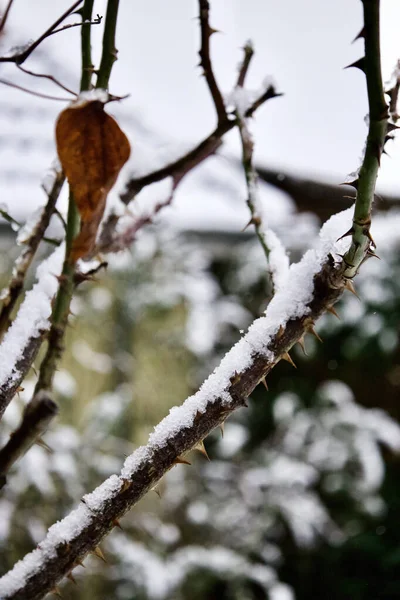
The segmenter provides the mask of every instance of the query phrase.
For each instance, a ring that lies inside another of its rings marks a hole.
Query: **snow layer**
[[[49,320],[51,313],[51,301],[57,290],[58,284],[57,277],[61,272],[65,250],[62,244],[44,261],[38,266],[36,274],[37,282],[30,291],[26,293],[25,299],[17,315],[0,346],[0,386],[4,386],[7,382],[15,381],[19,374],[16,368],[16,363],[22,358],[24,350],[31,339],[39,336],[41,332],[48,330],[50,325]]]

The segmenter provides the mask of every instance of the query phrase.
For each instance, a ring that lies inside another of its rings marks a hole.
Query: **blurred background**
[[[204,441],[211,461],[193,452],[188,458],[192,464],[175,466],[158,488],[139,503],[102,545],[107,564],[92,556],[73,572],[79,586],[69,582],[62,586],[63,598],[141,600],[283,600],[316,598],[370,600],[400,598],[399,402],[400,222],[399,144],[394,140],[383,159],[372,231],[381,260],[367,261],[356,281],[360,299],[346,294],[337,307],[341,320],[325,315],[317,325],[323,344],[310,337],[306,341],[307,357],[296,347],[293,356],[298,369],[280,363],[268,378],[269,392],[260,385],[252,395],[248,406],[227,420],[223,438],[218,430]],[[118,472],[126,456],[143,443],[160,419],[195,390],[268,303],[269,285],[265,258],[251,230],[242,231],[249,219],[237,131],[232,131],[219,152],[185,178],[172,205],[161,212],[152,226],[141,231],[131,249],[109,258],[109,269],[94,283],[82,285],[73,304],[66,353],[54,381],[61,416],[44,437],[51,451],[35,445],[15,468],[0,496],[0,575],[44,538],[47,527],[63,516],[108,475]],[[334,3],[257,0],[213,1],[210,23],[222,32],[212,38],[212,57],[221,88],[227,95],[233,86],[244,43],[251,37],[256,50],[248,86],[255,90],[269,77],[285,95],[262,106],[252,124],[262,201],[268,209],[269,225],[281,236],[293,263],[317,240],[321,221],[352,203],[348,189],[337,185],[359,167],[366,134],[366,89],[362,73],[342,68],[362,56],[362,41],[350,44],[362,27],[360,0],[338,0]],[[111,79],[111,93],[132,95],[111,109],[132,143],[132,155],[110,200],[110,206],[122,210],[117,194],[130,174],[138,176],[170,161],[198,143],[216,124],[206,85],[196,68],[199,40],[196,1],[179,0],[121,1],[117,42],[120,55]],[[2,208],[22,224],[46,199],[41,186],[55,156],[54,121],[66,102],[52,102],[3,86],[0,101],[0,184]],[[24,66],[56,77],[75,90],[79,79],[79,27],[49,38]],[[1,53],[37,37],[68,7],[67,1],[23,3],[16,1],[1,40]],[[382,0],[382,45],[384,76],[388,82],[400,55],[398,1]],[[17,425],[25,403],[31,398],[36,375],[32,370],[22,392],[7,409],[0,433],[2,443]],[[5,285],[19,251],[14,230],[4,223],[1,230],[1,284]],[[18,73],[13,65],[1,64],[0,76],[34,89],[66,96],[49,82]],[[132,214],[141,214],[166,195],[163,183],[144,189],[128,208]],[[94,55],[98,60],[102,26],[93,26]],[[104,14],[106,2],[96,2],[95,13]]]

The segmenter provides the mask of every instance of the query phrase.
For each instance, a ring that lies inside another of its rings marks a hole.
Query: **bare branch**
[[[102,23],[101,22],[103,17],[99,15],[97,15],[95,19],[91,20],[86,20],[79,22],[74,23],[65,25],[63,27],[56,29],[50,33],[48,37],[57,33],[59,33],[68,29],[76,27],[82,27],[94,25]]]
[[[17,63],[17,67],[23,72],[29,75],[40,78],[45,78],[50,80],[65,91],[75,96],[77,96],[77,94],[68,88],[59,81],[54,77],[50,75],[44,74],[36,73],[25,68],[18,64]]]
[[[30,90],[24,87],[4,79],[0,79],[0,83],[5,85],[19,90],[34,96],[46,99],[54,100],[58,101],[69,102],[71,98],[62,98],[42,93],[32,90]]]
[[[217,114],[219,125],[227,119],[225,104],[214,75],[210,55],[210,37],[216,31],[210,27],[209,20],[209,14],[210,6],[208,0],[199,0],[199,12],[201,40],[201,47],[199,52],[200,60],[200,65],[203,69],[203,73],[210,91]]]
[[[5,26],[7,20],[14,0],[9,0],[8,4],[5,10],[0,23],[0,35],[3,30]]]
[[[219,124],[216,129],[193,149],[182,157],[160,169],[138,178],[132,178],[127,182],[125,191],[121,193],[120,198],[126,205],[145,187],[151,184],[162,180],[170,176],[175,180],[181,181],[185,175],[214,153],[221,146],[223,136],[237,126],[237,119],[232,115],[227,117],[225,121]],[[270,85],[267,89],[250,107],[245,114],[246,118],[252,117],[257,109],[268,100],[283,95],[276,92],[274,86]]]
[[[43,41],[50,36],[59,25],[84,1],[82,0],[78,0],[68,9],[38,38],[33,42],[25,49],[10,56],[6,56],[0,57],[0,62],[10,62],[18,64],[22,64]]]
[[[340,297],[345,285],[341,265],[336,266],[329,260],[313,278],[313,299],[304,309],[304,315],[290,318],[284,323],[275,327],[267,334],[274,322],[274,317],[269,321],[267,315],[257,321],[241,341],[241,349],[233,348],[211,377],[210,385],[204,384],[199,393],[199,400],[195,396],[190,398],[158,427],[146,446],[138,449],[127,460],[120,474],[111,476],[98,490],[84,497],[79,507],[55,527],[31,554],[27,556],[0,580],[0,595],[3,600],[39,600],[84,559],[117,524],[119,519],[151,489],[155,486],[165,473],[181,460],[182,455],[193,448],[234,411],[246,405],[246,400],[256,386],[281,359],[285,359],[289,350],[307,331],[315,320]],[[255,349],[252,328],[265,331],[265,350]],[[242,350],[246,346],[251,356],[247,365],[243,367]],[[282,300],[279,292],[272,301],[279,304]],[[188,410],[192,416],[192,422],[188,421]],[[173,424],[167,425],[172,418]]]
[[[6,482],[6,476],[17,460],[22,457],[33,444],[41,437],[48,427],[51,420],[55,417],[58,412],[58,407],[49,394],[42,392],[30,401],[26,407],[20,424],[17,430],[12,433],[7,444],[0,451],[0,490]]]

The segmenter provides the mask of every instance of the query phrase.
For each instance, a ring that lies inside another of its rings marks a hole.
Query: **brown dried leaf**
[[[105,112],[103,103],[96,100],[82,105],[72,106],[61,112],[56,125],[56,139],[58,155],[63,169],[70,185],[73,196],[81,217],[81,230],[73,244],[71,255],[73,261],[85,256],[93,249],[98,228],[103,215],[107,196],[115,182],[121,169],[130,156],[130,145],[127,138],[113,118]]]

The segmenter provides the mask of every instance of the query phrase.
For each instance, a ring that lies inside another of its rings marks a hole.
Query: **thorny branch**
[[[291,360],[287,353],[296,342],[302,339],[305,333],[312,329],[312,322],[317,319],[338,300],[346,284],[339,267],[328,261],[314,278],[314,292],[312,301],[308,304],[308,315],[291,319],[273,335],[268,347],[274,354],[272,361],[262,354],[253,354],[250,365],[240,373],[236,372],[232,375],[230,385],[227,390],[230,400],[226,402],[222,397],[210,398],[205,411],[197,413],[192,425],[186,424],[171,433],[163,446],[150,445],[137,451],[138,455],[137,465],[128,478],[126,475],[113,476],[116,480],[113,490],[103,504],[100,510],[90,508],[90,504],[83,497],[85,516],[82,520],[82,527],[76,527],[67,540],[56,543],[52,551],[41,551],[41,545],[46,544],[47,540],[43,541],[36,550],[35,564],[14,588],[12,592],[4,595],[3,600],[39,600],[48,592],[55,589],[56,584],[78,566],[89,552],[93,552],[104,537],[119,523],[119,519],[151,489],[153,489],[166,472],[182,460],[182,455],[197,446],[215,428],[222,424],[230,414],[239,408],[247,406],[246,400],[253,390],[265,377],[280,360]],[[0,591],[2,582],[0,578]],[[145,456],[142,460],[138,457]]]
[[[232,115],[228,115],[226,120],[217,126],[215,130],[194,148],[182,157],[159,169],[141,177],[131,179],[127,182],[125,191],[121,193],[120,198],[124,204],[128,204],[144,187],[160,181],[168,177],[172,177],[175,180],[181,181],[185,175],[207,158],[214,154],[221,145],[223,136],[237,126],[237,119]],[[270,99],[279,97],[283,94],[277,93],[273,85],[270,85],[248,109],[245,113],[245,118],[249,118],[253,116],[257,109],[263,104]]]
[[[25,408],[21,422],[18,428],[11,434],[9,439],[5,446],[0,450],[0,489],[6,484],[6,476],[16,461],[20,459],[29,449],[33,444],[39,440],[48,427],[49,424],[58,413],[58,408],[56,404],[46,392],[41,392],[33,398]]]
[[[375,245],[370,232],[371,220],[371,211],[374,198],[376,182],[382,154],[388,129],[388,120],[389,116],[388,107],[385,100],[382,79],[380,51],[380,0],[363,0],[364,26],[362,33],[365,43],[365,56],[351,66],[357,67],[366,74],[369,112],[369,127],[365,152],[358,178],[353,184],[357,191],[352,229],[343,235],[351,235],[352,243],[344,258],[346,277],[353,279],[364,259]]]
[[[214,75],[210,54],[210,39],[212,34],[216,32],[209,24],[209,14],[210,6],[208,0],[199,0],[199,15],[200,23],[201,45],[199,53],[200,59],[200,64],[199,66],[203,68],[203,73],[210,91],[216,111],[218,119],[218,123],[224,122],[227,118],[226,110],[223,98]]]

